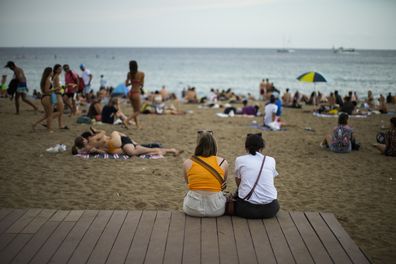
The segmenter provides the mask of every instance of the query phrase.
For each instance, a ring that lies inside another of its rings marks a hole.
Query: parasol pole
[[[315,92],[314,101],[314,105],[316,108],[317,104],[317,100],[318,96],[317,98],[316,86],[316,82],[314,82],[314,94]]]

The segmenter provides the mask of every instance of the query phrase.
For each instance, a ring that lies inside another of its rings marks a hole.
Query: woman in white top
[[[281,126],[281,124],[278,119],[277,120],[276,114],[278,110],[278,106],[275,103],[276,99],[274,95],[271,95],[270,100],[270,102],[265,106],[264,113],[264,126],[269,128],[272,130],[280,130]]]
[[[236,158],[235,165],[235,180],[238,187],[238,194],[235,206],[235,214],[238,216],[251,219],[256,219],[269,218],[275,216],[279,209],[279,205],[277,199],[277,191],[274,185],[274,178],[279,174],[276,170],[276,163],[274,158],[261,154],[261,153],[265,146],[261,133],[257,134],[248,134],[245,143],[245,147],[248,154]],[[248,194],[254,189],[250,196]]]

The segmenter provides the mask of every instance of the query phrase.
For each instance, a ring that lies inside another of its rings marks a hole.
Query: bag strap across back
[[[210,165],[198,157],[197,156],[193,156],[192,155],[191,160],[199,164],[207,170],[219,181],[221,185],[224,183],[224,180],[218,172]]]
[[[255,183],[254,184],[251,190],[243,199],[244,200],[249,200],[253,193],[256,186],[257,185],[261,175],[263,167],[265,162],[266,156],[264,156],[261,166],[258,176]]]

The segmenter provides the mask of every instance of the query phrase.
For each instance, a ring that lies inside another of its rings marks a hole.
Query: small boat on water
[[[339,54],[358,54],[356,50],[357,49],[351,48],[343,48],[342,46],[338,48],[335,48],[334,45],[332,49],[334,53]]]
[[[296,51],[292,49],[282,48],[281,49],[277,49],[277,53],[292,53]]]

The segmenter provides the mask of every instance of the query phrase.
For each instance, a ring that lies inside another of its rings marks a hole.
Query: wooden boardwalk
[[[357,263],[371,263],[352,240],[332,214],[326,213],[280,212],[276,218],[263,220],[248,220],[236,217],[202,218],[189,217],[180,212],[168,211],[120,211],[74,210],[70,211],[43,209],[0,209],[0,264],[13,263],[108,263],[112,264],[121,263],[227,263]]]

